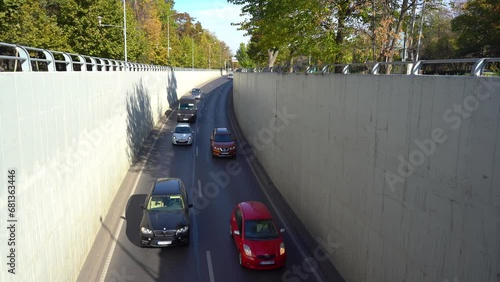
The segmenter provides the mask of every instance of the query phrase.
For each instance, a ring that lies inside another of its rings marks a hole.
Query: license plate
[[[227,152],[221,152],[221,154],[226,155],[229,153]]]
[[[187,118],[183,118],[184,121],[190,120]]]
[[[260,264],[263,265],[272,265],[276,262],[272,261],[261,261]]]
[[[158,245],[169,245],[173,242],[169,241],[160,241],[159,240]]]

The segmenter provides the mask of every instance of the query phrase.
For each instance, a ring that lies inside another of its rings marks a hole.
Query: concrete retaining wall
[[[191,88],[219,76],[220,71],[206,72],[116,72],[0,73],[0,173],[2,185],[0,192],[0,266],[0,281],[75,281],[101,225],[100,218],[104,218],[117,191],[141,143],[152,127],[174,102]],[[15,170],[16,202],[14,217],[18,222],[8,222],[8,172],[11,168]],[[16,256],[15,275],[9,273],[10,250],[14,247]],[[8,224],[15,224],[15,246],[8,245],[11,234],[7,228]]]
[[[427,76],[397,76],[330,75],[325,76],[261,73],[236,73],[234,80],[234,105],[237,118],[245,134],[253,145],[259,159],[282,194],[313,235],[336,246],[330,250],[330,259],[348,281],[380,282],[401,281],[431,282],[500,281],[500,80],[496,78]]]

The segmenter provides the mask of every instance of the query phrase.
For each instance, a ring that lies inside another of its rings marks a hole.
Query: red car
[[[238,251],[238,256],[240,265],[251,269],[271,269],[280,268],[285,265],[286,257],[285,247],[281,233],[286,230],[282,229],[278,230],[270,212],[264,204],[259,202],[242,202],[235,207],[231,215],[230,222],[230,234],[233,239]]]
[[[237,152],[237,148],[236,139],[232,134],[227,128],[214,128],[210,138],[210,145],[212,153],[212,156],[223,157],[235,157]]]

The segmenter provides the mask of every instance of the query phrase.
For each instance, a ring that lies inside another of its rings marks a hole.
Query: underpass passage
[[[163,119],[159,130],[150,136],[151,140],[146,140],[147,146],[141,150],[142,165],[131,168],[118,193],[111,209],[118,212],[108,215],[107,221],[112,222],[111,217],[123,217],[114,221],[116,226],[107,226],[104,220],[103,227],[107,232],[100,232],[83,268],[78,281],[257,281],[344,281],[322,253],[311,250],[311,246],[304,241],[302,234],[304,230],[296,230],[294,223],[299,222],[275,191],[265,191],[262,183],[270,183],[264,174],[258,172],[258,167],[251,167],[248,156],[241,147],[235,158],[212,158],[209,138],[214,127],[226,127],[235,133],[239,133],[232,111],[230,100],[233,83],[225,78],[219,78],[203,86],[204,98],[198,102],[198,117],[196,122],[191,124],[194,134],[193,146],[172,146],[171,135],[176,123],[175,111],[169,116]],[[248,270],[240,267],[236,248],[229,234],[229,221],[231,213],[236,204],[243,201],[259,201],[268,206],[279,228],[287,228],[283,235],[287,254],[287,262],[285,267],[277,270],[263,271]],[[181,179],[188,190],[189,200],[194,206],[190,211],[191,227],[190,245],[162,248],[141,248],[139,235],[142,211],[139,205],[143,203],[155,180],[164,177],[176,177]],[[99,242],[110,241],[104,246],[96,247]],[[242,136],[237,134],[240,144],[245,142]],[[321,246],[317,242],[312,246]]]

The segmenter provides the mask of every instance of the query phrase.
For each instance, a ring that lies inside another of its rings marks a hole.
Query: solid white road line
[[[201,181],[202,180],[198,180],[198,190],[199,196],[201,199],[202,195],[201,182]]]
[[[215,280],[214,275],[212,262],[211,258],[210,251],[207,250],[206,253],[207,257],[207,261],[209,273],[209,276],[210,282],[215,282]]]
[[[197,127],[197,133],[199,133],[199,127]]]
[[[117,228],[113,234],[115,239],[112,243],[107,257],[104,266],[103,271],[99,280],[100,282],[104,282],[105,280],[108,269],[114,252],[118,238],[124,222],[123,218],[119,223]],[[166,122],[162,126],[158,134],[156,135],[155,140],[148,153],[146,159],[142,164],[139,172],[134,183],[133,187],[128,199],[133,195],[134,195],[137,188],[137,185],[142,175],[145,166],[149,159],[151,153],[154,148],[159,136],[162,132]],[[169,115],[166,120],[168,122]],[[124,219],[125,217],[123,214],[122,216]]]
[[[198,158],[198,146],[196,146],[196,155]]]

